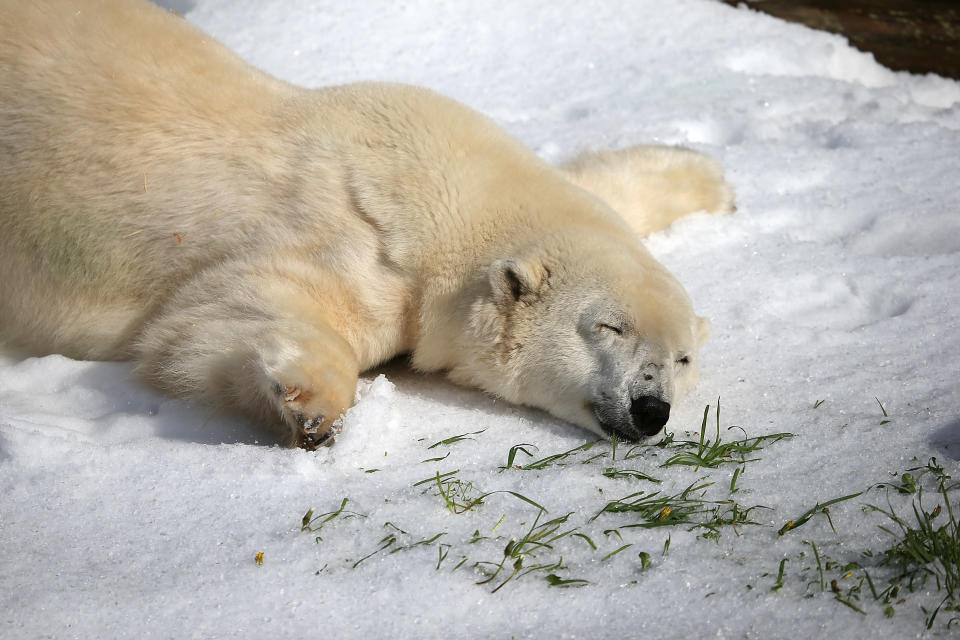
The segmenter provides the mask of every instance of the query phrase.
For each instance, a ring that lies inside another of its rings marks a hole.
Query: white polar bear
[[[697,350],[710,332],[678,282],[647,253],[638,238],[693,210],[729,211],[732,197],[715,162],[691,151],[658,147],[589,154],[565,169],[550,168],[486,118],[430,91],[400,85],[364,84],[310,90],[288,85],[249,66],[187,22],[147,2],[124,0],[0,0],[0,329],[6,347],[33,354],[56,352],[85,359],[133,359],[144,378],[166,391],[239,411],[288,433],[291,442],[308,448],[326,441],[332,424],[353,401],[358,373],[405,352],[418,370],[447,372],[454,381],[545,410],[592,431],[634,439],[660,431],[675,401],[697,376]]]

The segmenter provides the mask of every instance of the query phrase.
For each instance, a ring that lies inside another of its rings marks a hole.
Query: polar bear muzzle
[[[652,395],[643,395],[629,400],[629,407],[624,401],[619,402],[605,394],[601,394],[600,398],[592,404],[593,414],[603,434],[614,435],[621,440],[638,441],[655,435],[661,431],[669,418],[671,404]]]
[[[652,396],[644,395],[631,400],[630,414],[634,428],[644,436],[652,436],[658,433],[669,420],[670,404]]]

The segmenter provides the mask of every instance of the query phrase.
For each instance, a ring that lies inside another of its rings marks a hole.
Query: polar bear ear
[[[712,325],[708,318],[702,317],[697,317],[697,327],[696,325],[697,335],[698,347],[702,347],[709,339],[712,335]]]
[[[530,302],[537,297],[544,280],[545,271],[541,265],[530,264],[524,261],[512,259],[501,259],[492,263],[489,270],[489,278],[495,301],[500,306],[508,306],[522,300]]]

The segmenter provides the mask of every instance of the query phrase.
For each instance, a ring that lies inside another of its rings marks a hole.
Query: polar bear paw
[[[275,381],[271,387],[281,403],[281,411],[284,421],[291,429],[292,440],[291,445],[311,451],[323,446],[330,446],[334,443],[335,435],[333,427],[333,420],[339,417],[339,411],[335,414],[315,406],[318,399],[315,394],[304,390],[300,385],[287,385]]]

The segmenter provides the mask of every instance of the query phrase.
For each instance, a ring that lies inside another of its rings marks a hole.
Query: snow
[[[649,248],[686,286],[699,312],[711,318],[715,334],[703,351],[702,381],[674,410],[668,427],[678,439],[697,439],[704,407],[721,402],[721,427],[738,424],[751,436],[791,431],[796,437],[765,445],[737,480],[739,504],[771,507],[750,513],[762,526],[725,527],[718,542],[682,527],[610,530],[640,519],[629,514],[597,514],[608,501],[642,490],[676,493],[698,478],[709,477],[708,499],[729,499],[733,464],[714,469],[660,468],[664,454],[612,461],[609,442],[543,470],[501,469],[511,447],[523,443],[538,458],[583,445],[591,436],[539,412],[516,407],[393,363],[366,376],[335,447],[315,452],[285,449],[244,421],[159,395],[135,380],[129,364],[78,362],[59,356],[0,360],[0,634],[6,638],[69,637],[557,637],[912,637],[924,634],[924,617],[941,599],[928,588],[908,595],[890,620],[865,592],[861,615],[813,585],[809,541],[835,560],[867,562],[859,553],[889,547],[882,516],[862,510],[865,504],[887,505],[882,489],[830,507],[837,535],[822,515],[779,537],[779,528],[819,502],[863,490],[934,458],[955,478],[960,477],[960,195],[960,84],[948,79],[891,72],[841,38],[706,0],[603,2],[432,3],[199,0],[169,3],[248,60],[284,79],[311,86],[375,79],[424,84],[484,111],[550,162],[587,148],[654,142],[689,145],[721,159],[737,192],[738,212],[725,218],[696,214],[649,239]],[[585,588],[551,588],[540,571],[515,579],[491,594],[512,569],[485,586],[475,561],[501,561],[506,543],[531,528],[538,510],[510,493],[494,493],[465,514],[448,512],[434,485],[413,483],[452,470],[473,492],[516,491],[550,510],[539,522],[573,512],[566,524],[592,539],[567,536],[524,564],[564,559],[558,576],[589,580]],[[314,533],[299,531],[305,511],[335,512],[344,497],[358,517],[336,517]],[[609,466],[639,469],[664,483],[600,475]],[[949,612],[942,612],[929,636],[949,636]],[[771,591],[782,558],[787,558],[783,589]],[[393,534],[395,543],[351,568]],[[905,514],[910,500],[893,493],[889,500]],[[437,441],[473,432],[470,438],[429,449]],[[435,542],[390,553],[443,532]],[[649,552],[653,565],[642,570],[638,552]],[[534,460],[518,452],[515,465]]]

